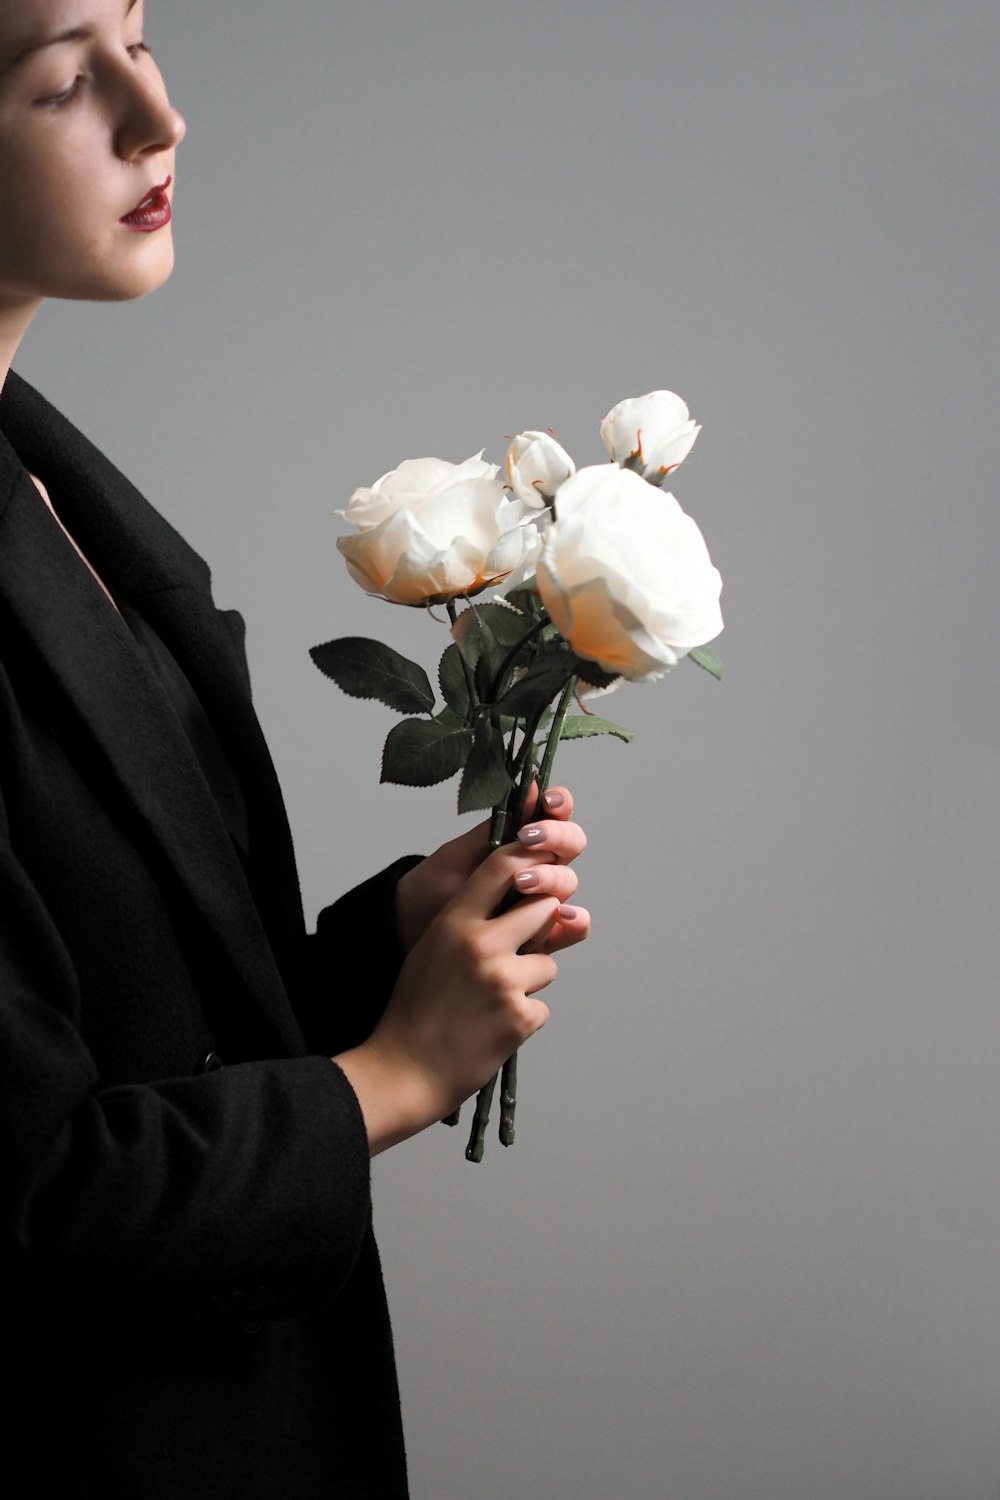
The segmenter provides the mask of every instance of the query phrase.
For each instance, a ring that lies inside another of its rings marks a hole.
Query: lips
[[[167,191],[171,184],[173,178],[169,176],[163,183],[152,188],[133,210],[120,218],[119,222],[128,229],[133,231],[147,233],[160,229],[170,222],[171,212]]]

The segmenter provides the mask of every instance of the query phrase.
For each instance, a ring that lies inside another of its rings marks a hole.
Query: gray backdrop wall
[[[438,638],[421,617],[366,600],[341,570],[332,509],[404,455],[502,456],[505,433],[552,424],[581,463],[601,459],[596,423],[616,399],[662,385],[681,391],[705,430],[673,488],[701,524],[725,578],[722,686],[685,665],[660,686],[620,691],[613,712],[638,732],[634,745],[567,746],[561,761],[591,835],[581,893],[596,915],[592,942],[565,959],[550,1025],[524,1058],[519,1144],[471,1168],[454,1133],[436,1129],[376,1162],[376,1207],[398,1343],[415,1499],[579,1496],[623,1500],[993,1500],[1000,1496],[1000,1049],[997,881],[1000,846],[1000,717],[997,704],[997,9],[991,2],[624,0],[614,7],[469,0],[204,4],[148,0],[150,39],[190,125],[176,186],[177,272],[166,290],[136,307],[46,308],[17,362],[128,471],[214,564],[217,598],[246,612],[257,699],[287,793],[309,911],[403,849],[429,847],[456,828],[453,787],[419,793],[377,785],[386,712],[343,699],[308,662],[308,645],[344,633],[373,633],[433,660]]]

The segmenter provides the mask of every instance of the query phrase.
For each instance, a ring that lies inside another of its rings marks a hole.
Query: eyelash
[[[67,105],[77,96],[81,84],[85,81],[83,75],[78,75],[71,86],[61,93],[44,98],[37,101],[39,107],[55,110]],[[151,50],[143,41],[129,46],[127,50],[133,61],[137,61],[142,54],[149,55]]]

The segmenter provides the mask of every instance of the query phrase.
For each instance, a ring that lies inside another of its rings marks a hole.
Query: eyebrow
[[[93,28],[89,26],[77,26],[68,29],[58,35],[29,43],[23,47],[8,61],[0,67],[0,77],[5,76],[21,66],[28,58],[41,51],[53,46],[74,41],[84,41],[90,39],[93,34]],[[128,0],[125,11],[126,17],[133,9],[139,0]]]

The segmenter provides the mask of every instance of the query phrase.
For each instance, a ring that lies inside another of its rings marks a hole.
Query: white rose
[[[525,550],[522,506],[507,498],[495,466],[484,462],[479,454],[458,465],[434,458],[407,460],[368,488],[356,489],[345,510],[337,513],[359,528],[357,535],[338,538],[337,544],[355,581],[365,590],[396,603],[414,605],[437,603],[477,592],[506,577],[520,563]]]
[[[671,494],[653,490],[637,473],[609,464],[584,468],[562,486],[558,499],[558,516],[547,532],[536,575],[539,594],[555,626],[577,653],[630,680],[652,680],[672,668],[688,651],[715,638],[723,626],[719,602],[722,579],[712,563],[700,530]]]
[[[690,417],[687,404],[675,393],[661,390],[621,401],[607,414],[600,426],[601,437],[608,454],[616,463],[634,468],[647,480],[658,485],[689,453],[701,428]]]
[[[549,432],[529,430],[516,435],[508,449],[505,462],[506,481],[514,493],[526,506],[535,509],[543,509],[553,497],[559,486],[575,473],[575,464],[569,455]]]

